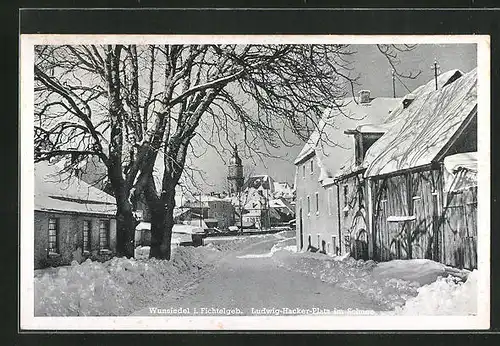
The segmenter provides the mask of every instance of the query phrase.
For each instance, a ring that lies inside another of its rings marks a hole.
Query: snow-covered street
[[[133,315],[157,315],[159,310],[162,314],[175,309],[189,309],[190,313],[205,314],[212,314],[217,308],[240,315],[297,314],[302,313],[308,309],[312,312],[357,309],[358,313],[383,310],[384,307],[365,297],[360,293],[335,286],[293,271],[289,271],[278,265],[274,259],[269,255],[274,245],[280,240],[274,239],[262,240],[239,251],[232,252],[223,258],[213,272],[197,285],[188,290],[180,292],[157,304],[140,310]]]

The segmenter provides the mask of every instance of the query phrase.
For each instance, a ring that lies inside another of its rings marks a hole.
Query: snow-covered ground
[[[171,262],[147,258],[148,247],[137,249],[136,259],[116,258],[103,263],[88,261],[81,264],[75,262],[70,266],[36,270],[34,280],[36,316],[103,316],[126,315],[145,307],[171,298],[194,283],[216,274],[212,269],[222,270],[221,276],[232,274],[236,279],[225,283],[207,283],[207,287],[225,287],[223,292],[244,292],[239,288],[230,286],[241,284],[241,279],[253,274],[252,282],[260,282],[260,290],[273,289],[264,287],[268,281],[269,276],[258,281],[259,275],[273,275],[276,281],[295,275],[295,282],[300,281],[298,277],[312,277],[336,286],[322,287],[323,299],[328,296],[328,292],[341,292],[351,291],[368,302],[374,302],[378,312],[393,315],[469,315],[477,312],[477,271],[472,272],[453,270],[439,263],[427,260],[398,260],[380,263],[358,260],[346,256],[332,257],[316,253],[297,253],[295,242],[286,232],[276,234],[218,239],[203,247],[179,247],[174,250]],[[306,282],[315,288],[314,280],[305,279],[298,292],[307,291]],[[202,290],[203,294],[213,294],[216,299],[226,299],[226,295]],[[247,296],[240,297],[235,293],[240,302],[246,302]],[[354,302],[347,298],[343,305],[348,306]],[[226,272],[220,264],[226,258]],[[273,273],[261,272],[261,267]],[[279,299],[286,301],[283,295],[279,295]],[[277,263],[271,271],[272,262]],[[284,269],[298,273],[288,273]],[[243,259],[239,263],[234,259]],[[293,305],[296,300],[288,302]]]
[[[277,251],[273,249],[273,258],[281,266],[289,270],[298,271],[306,275],[321,279],[322,281],[334,284],[346,289],[357,291],[377,302],[384,305],[392,314],[405,315],[467,315],[476,313],[477,299],[477,271],[472,272],[453,270],[440,263],[428,260],[397,260],[379,263],[372,261],[356,260],[348,256],[338,257],[331,257],[316,253],[303,253],[289,254],[295,249],[287,247],[283,247]],[[462,280],[467,277],[466,283]]]
[[[238,256],[236,257],[239,258],[269,258],[273,256],[276,252],[284,250],[285,251],[296,252],[295,238],[285,238],[277,234],[277,238],[280,239],[276,244],[274,244],[269,252],[260,254],[249,254]]]
[[[179,247],[175,249],[171,261],[149,259],[141,260],[121,258],[114,258],[104,263],[94,262],[88,260],[79,265],[76,261],[70,266],[35,270],[34,287],[35,316],[103,316],[126,315],[150,303],[155,303],[171,291],[180,289],[186,284],[198,277],[220,257],[219,252],[208,248]]]
[[[477,313],[477,303],[478,297],[477,293],[478,277],[478,271],[474,270],[468,277],[465,283],[461,282],[458,278],[451,276],[445,278],[441,277],[434,282],[423,286],[418,289],[418,296],[408,299],[403,307],[397,307],[395,313],[399,315],[473,315]]]

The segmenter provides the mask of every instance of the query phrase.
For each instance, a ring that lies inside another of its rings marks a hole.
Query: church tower
[[[243,184],[243,170],[242,161],[238,154],[236,144],[233,149],[233,154],[229,161],[228,172],[228,176],[227,178],[229,182],[229,195],[233,195],[240,191]]]

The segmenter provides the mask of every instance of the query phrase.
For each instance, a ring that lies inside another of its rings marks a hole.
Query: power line
[[[411,91],[403,82],[400,77],[396,74],[395,75],[395,76],[398,80],[405,88],[410,94],[411,92]]]

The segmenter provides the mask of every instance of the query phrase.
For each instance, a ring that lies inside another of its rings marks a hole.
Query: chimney
[[[403,109],[409,108],[407,107],[412,103],[415,98],[416,97],[412,94],[407,94],[403,100]]]
[[[370,91],[368,90],[362,90],[360,91],[359,92],[359,103],[363,104],[370,103]]]

